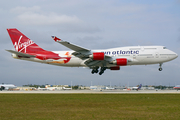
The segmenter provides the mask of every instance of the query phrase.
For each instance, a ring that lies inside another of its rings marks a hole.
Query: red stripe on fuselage
[[[35,53],[29,53],[29,54],[37,56],[34,58],[37,58],[41,60],[46,60],[50,59],[57,60],[61,59],[65,59],[67,60],[63,60],[65,64],[66,63],[69,62],[71,58],[72,57],[60,57],[58,54],[51,51],[47,51],[46,50],[42,51],[38,51]]]

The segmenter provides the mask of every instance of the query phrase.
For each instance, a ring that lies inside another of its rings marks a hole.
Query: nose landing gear
[[[162,71],[162,63],[160,63],[159,66],[160,68],[157,70]]]

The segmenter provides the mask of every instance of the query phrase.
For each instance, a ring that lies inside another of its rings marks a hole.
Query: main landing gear
[[[162,63],[160,63],[159,66],[159,68],[160,66],[159,71],[162,71]]]
[[[99,67],[97,67],[91,70],[93,71],[91,72],[92,74],[97,73],[99,72],[98,68],[99,70]]]
[[[101,67],[99,74],[100,75],[102,75],[107,68],[105,67]]]
[[[99,72],[99,76],[100,75],[102,75],[107,68],[108,67],[101,67],[100,72],[99,71],[98,68],[99,70],[99,67],[95,67],[97,68],[92,69],[91,73],[94,74],[94,73],[98,73]]]

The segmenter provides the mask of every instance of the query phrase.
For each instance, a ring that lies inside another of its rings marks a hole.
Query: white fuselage
[[[93,50],[90,52],[103,52],[106,54],[104,55],[110,56],[112,60],[114,60],[118,58],[124,58],[128,59],[128,61],[127,65],[138,65],[157,64],[162,64],[162,63],[170,61],[178,57],[178,55],[174,52],[170,50],[163,46],[133,46],[131,47],[122,47],[109,49],[97,50]],[[62,61],[66,59],[67,55],[66,54],[66,53],[70,54],[67,56],[70,57],[71,58],[69,62],[61,64],[52,62],[53,60],[50,59],[46,60],[42,60],[35,58],[19,58],[16,56],[13,57],[16,58],[31,61],[44,63],[56,65],[60,66],[75,67],[85,67],[87,66],[83,63],[89,58],[83,60],[71,54],[75,51],[52,51],[55,53],[60,54],[58,55],[65,58],[62,58]],[[106,66],[108,67],[117,66],[112,64],[106,63],[105,67]],[[60,61],[59,59],[58,61]]]
[[[178,56],[175,52],[168,50],[166,47],[162,46],[139,46],[121,47],[108,49],[98,50],[93,50],[82,47],[63,40],[55,36],[52,36],[52,39],[56,42],[72,50],[73,51],[49,51],[45,50],[38,46],[38,45],[15,28],[14,28],[7,29],[8,32],[15,49],[16,50],[5,50],[11,53],[13,57],[18,59],[31,61],[48,64],[60,66],[73,67],[87,67],[93,70],[91,72],[92,74],[97,73],[99,73],[99,75],[102,75],[106,69],[115,70],[120,70],[120,66],[137,65],[158,64],[159,64],[159,71],[162,71],[162,63],[170,61],[178,57]]]
[[[0,84],[0,88],[3,87],[4,87],[4,90],[13,89],[18,87],[12,84]]]

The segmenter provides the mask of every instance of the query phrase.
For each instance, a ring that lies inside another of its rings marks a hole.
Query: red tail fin
[[[16,51],[24,53],[35,53],[39,51],[45,51],[41,48],[35,43],[19,31],[18,30],[14,28],[15,29],[7,29],[8,32],[14,46]]]

